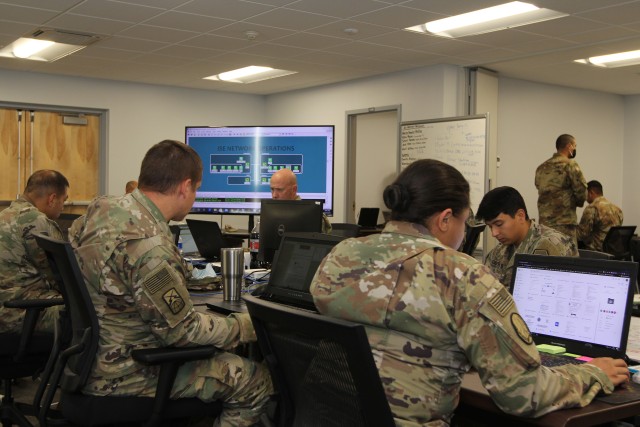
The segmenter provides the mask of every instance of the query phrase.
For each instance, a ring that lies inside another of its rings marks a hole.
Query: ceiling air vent
[[[42,40],[46,40],[61,43],[80,46],[88,46],[102,38],[97,35],[73,31],[45,28],[41,28],[26,36],[27,37]]]

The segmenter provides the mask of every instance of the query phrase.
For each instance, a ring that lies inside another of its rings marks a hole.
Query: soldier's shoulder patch
[[[526,323],[519,313],[511,313],[511,323],[517,335],[525,344],[529,345],[533,343],[533,339],[531,335],[530,331]]]
[[[145,276],[142,282],[142,289],[155,308],[166,320],[170,327],[174,327],[182,321],[189,314],[192,304],[182,275],[168,264],[166,261],[162,261]]]
[[[487,302],[501,317],[504,317],[509,311],[514,303],[507,289],[503,287]]]
[[[186,305],[184,300],[178,292],[175,287],[170,289],[163,294],[163,299],[173,314],[178,314]]]

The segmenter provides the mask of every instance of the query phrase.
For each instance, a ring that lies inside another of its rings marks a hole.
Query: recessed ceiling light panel
[[[281,77],[297,73],[296,71],[292,71],[276,69],[269,67],[251,65],[247,67],[229,71],[210,76],[203,78],[205,79],[238,83],[251,83],[274,78]]]
[[[406,30],[424,33],[428,33],[440,36],[452,38],[481,34],[549,20],[567,16],[566,14],[548,9],[540,8],[534,5],[518,1],[511,2],[442,19],[411,27],[405,28]]]

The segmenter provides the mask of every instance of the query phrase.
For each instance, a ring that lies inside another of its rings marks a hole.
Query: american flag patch
[[[500,291],[489,300],[488,304],[495,309],[497,313],[504,317],[509,311],[514,303],[507,289],[503,287]]]
[[[164,288],[165,285],[172,283],[172,279],[170,274],[165,267],[160,270],[152,276],[145,279],[144,285],[151,294],[154,294],[160,290]]]

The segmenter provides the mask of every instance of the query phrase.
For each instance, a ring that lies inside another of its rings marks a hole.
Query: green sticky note
[[[541,344],[536,346],[538,350],[538,351],[551,354],[560,354],[565,352],[565,348],[560,346],[551,345],[545,344]]]

